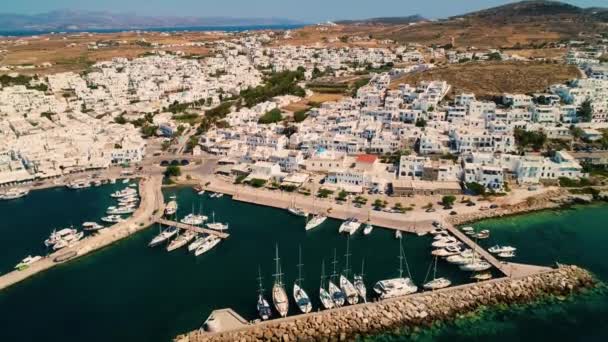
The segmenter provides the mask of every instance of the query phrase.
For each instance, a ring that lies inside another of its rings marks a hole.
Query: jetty
[[[157,218],[156,223],[166,226],[175,227],[179,229],[191,231],[202,234],[206,234],[215,236],[222,239],[225,239],[229,237],[229,234],[215,230],[203,228],[178,222],[165,219],[161,218]]]
[[[217,332],[208,332],[201,329],[176,337],[174,341],[203,342],[236,341],[294,341],[298,340],[317,341],[351,340],[356,337],[405,327],[409,328],[429,326],[434,322],[453,319],[461,315],[473,312],[479,308],[496,305],[525,304],[549,296],[568,296],[596,286],[596,280],[587,270],[574,266],[561,266],[557,268],[523,277],[511,278],[505,277],[478,283],[462,285],[435,291],[423,292],[401,297],[294,316],[246,325],[238,324],[231,329],[232,316],[226,323],[214,322],[213,326],[225,328]],[[213,317],[221,320],[224,316]]]

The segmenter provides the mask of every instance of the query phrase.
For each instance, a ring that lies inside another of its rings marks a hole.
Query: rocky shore
[[[525,201],[510,205],[506,205],[494,210],[481,211],[453,216],[445,219],[450,223],[456,226],[485,219],[501,217],[514,215],[543,210],[556,208],[577,202],[576,198],[569,194],[567,190],[561,189],[556,189],[558,190],[549,191],[538,196],[528,197]]]
[[[427,292],[394,299],[342,308],[334,310],[273,320],[233,331],[213,334],[197,330],[185,335],[178,336],[175,340],[180,342],[253,341],[340,341],[353,340],[358,336],[405,327],[428,326],[438,320],[450,320],[461,314],[470,313],[483,306],[504,304],[527,303],[549,295],[564,296],[594,286],[596,281],[590,273],[576,266],[562,266],[557,269],[516,279],[503,278],[481,283],[464,285],[434,292]]]

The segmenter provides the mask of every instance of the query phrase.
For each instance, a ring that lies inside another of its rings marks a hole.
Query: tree
[[[341,201],[345,201],[348,195],[348,194],[345,190],[341,190],[336,198],[336,200]]]
[[[181,169],[179,165],[168,165],[166,169],[164,174],[166,175],[164,176],[168,178],[173,177],[179,177],[181,174]]]
[[[441,202],[444,206],[452,206],[454,203],[456,199],[456,197],[452,195],[446,195],[448,196],[443,196]]]
[[[514,131],[514,135],[516,142],[521,149],[524,149],[531,146],[534,150],[539,150],[543,147],[547,140],[546,136],[543,132],[527,131],[523,129],[517,128]]]
[[[307,114],[308,110],[301,110],[294,113],[294,121],[299,123],[300,122],[304,121],[308,116]]]
[[[385,208],[386,206],[386,202],[380,199],[376,199],[373,204],[373,207],[378,208]]]
[[[466,186],[474,195],[478,195],[485,196],[486,192],[486,187],[483,185],[476,182],[469,182],[471,183],[466,183]]]
[[[122,124],[120,125],[125,124],[127,123],[127,121],[122,114],[118,116],[114,119],[115,123]]]
[[[267,112],[259,118],[258,123],[262,124],[266,124],[275,123],[280,121],[283,119],[282,114],[280,109],[276,108]]]
[[[593,111],[592,104],[590,99],[586,99],[581,105],[581,106],[578,112],[578,116],[580,117],[582,121],[587,122],[591,122],[592,118]]]
[[[421,118],[418,118],[416,121],[415,126],[418,127],[422,128],[426,127],[427,123],[425,119]]]

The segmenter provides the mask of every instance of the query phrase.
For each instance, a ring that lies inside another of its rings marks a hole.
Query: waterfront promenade
[[[150,226],[162,215],[164,207],[164,199],[161,191],[162,175],[141,178],[139,185],[139,193],[141,198],[141,202],[139,207],[130,218],[125,221],[116,224],[110,227],[99,231],[95,234],[87,237],[72,246],[53,253],[36,262],[26,269],[21,271],[13,271],[0,276],[0,290],[24,280],[38,273],[53,267],[68,260],[72,260],[96,250],[100,249]]]

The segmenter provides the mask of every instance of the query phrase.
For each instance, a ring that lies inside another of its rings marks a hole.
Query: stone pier
[[[562,266],[552,270],[518,278],[502,278],[480,283],[459,286],[433,292],[425,292],[398,298],[337,309],[273,320],[221,333],[209,333],[199,330],[177,337],[175,341],[186,342],[246,341],[337,341],[352,340],[357,336],[376,333],[402,327],[428,326],[435,321],[453,319],[459,315],[472,312],[483,306],[505,304],[528,303],[549,295],[565,296],[594,286],[596,282],[593,276],[585,270],[574,266]]]

